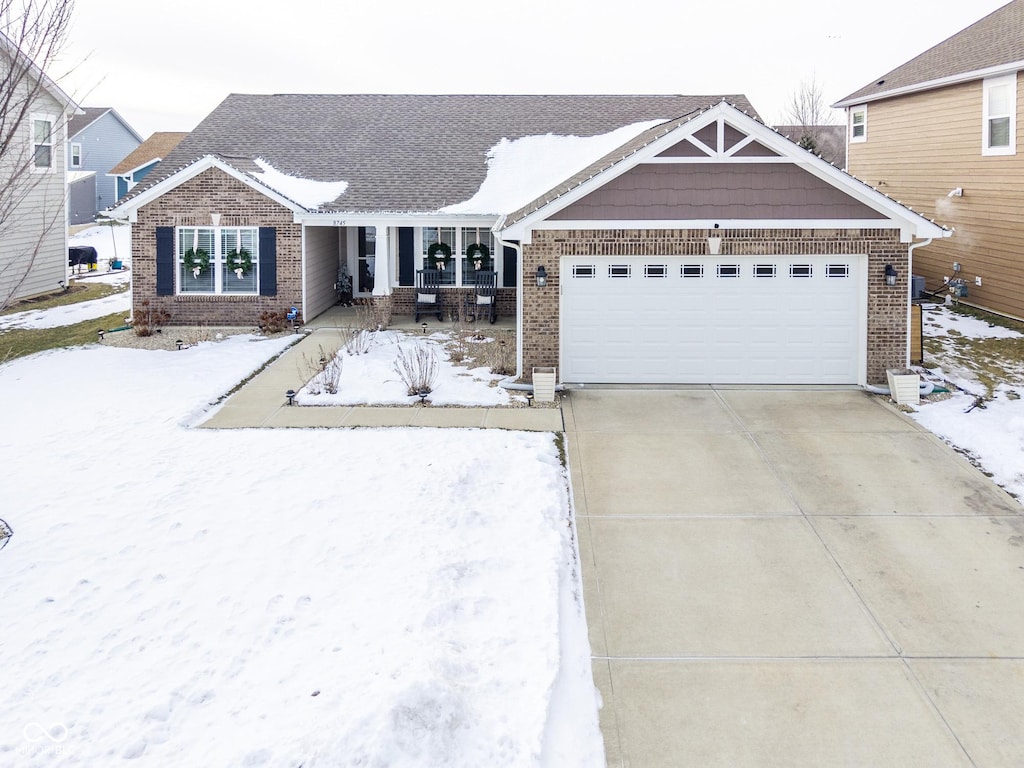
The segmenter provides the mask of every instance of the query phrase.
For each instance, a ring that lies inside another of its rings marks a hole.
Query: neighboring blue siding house
[[[142,138],[113,108],[84,108],[84,114],[75,116],[68,125],[68,171],[93,171],[96,175],[95,205],[90,212],[78,211],[79,221],[71,221],[72,224],[90,222],[98,212],[112,206],[117,200],[115,179],[108,175],[114,166],[142,143]]]
[[[182,141],[189,134],[186,132],[157,132],[152,135],[114,166],[109,172],[116,182],[116,199],[120,199],[150,172],[158,166],[162,159]]]

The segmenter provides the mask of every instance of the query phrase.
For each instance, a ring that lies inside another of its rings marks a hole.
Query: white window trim
[[[32,173],[44,173],[51,174],[56,172],[57,159],[57,143],[56,138],[57,120],[55,115],[44,113],[31,113],[29,123],[29,155]],[[36,166],[35,159],[36,154],[35,125],[36,121],[46,121],[50,123],[50,165],[42,167]]]
[[[189,296],[260,296],[260,281],[259,232],[258,227],[244,226],[198,226],[186,225],[175,228],[175,279],[176,295]],[[183,263],[181,241],[182,230],[207,230],[213,232],[214,252],[210,254],[210,269],[213,270],[214,284],[213,291],[184,291],[181,284]],[[244,229],[255,230],[253,255],[252,253],[253,267],[256,272],[255,289],[251,291],[224,291],[224,270],[226,266],[226,256],[223,251],[221,234],[223,230],[234,230],[239,231]]]
[[[983,84],[982,137],[982,156],[1004,156],[1016,154],[1016,126],[1017,96],[1016,73],[984,79]],[[1001,85],[1010,85],[1011,101],[1009,115],[990,115],[989,108],[990,92],[992,88]],[[1006,117],[1009,116],[1009,144],[1005,147],[990,147],[989,142],[989,121],[994,117]]]
[[[82,164],[82,147],[81,143],[71,143],[70,148],[70,155],[69,153],[70,164],[72,168],[81,168]],[[76,150],[77,152],[77,163],[76,160]]]
[[[443,224],[430,227],[416,227],[415,232],[416,242],[419,243],[419,252],[416,257],[417,269],[425,269],[428,265],[427,251],[423,247],[424,230],[454,228],[454,243],[451,247],[453,265],[455,269],[455,282],[444,287],[451,288],[473,287],[473,283],[464,283],[464,268],[463,261],[466,260],[465,250],[471,243],[463,235],[463,229],[477,229],[481,233],[489,231],[489,226],[468,224]],[[503,280],[504,257],[503,248],[498,239],[492,236],[490,239],[493,243],[490,256],[492,270],[497,273],[497,287],[504,287]]]
[[[865,104],[849,108],[849,116],[848,135],[850,143],[863,143],[867,141],[868,129],[868,106]],[[854,136],[854,117],[859,113],[863,113],[863,135],[859,136]]]

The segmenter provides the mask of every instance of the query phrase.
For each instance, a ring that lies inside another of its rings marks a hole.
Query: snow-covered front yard
[[[389,429],[220,431],[190,428],[213,402],[290,341],[238,336],[180,353],[94,346],[39,354],[0,366],[0,457],[6,478],[0,487],[0,514],[15,532],[0,554],[0,649],[4,678],[0,709],[0,764],[26,766],[109,766],[124,762],[155,766],[600,766],[604,760],[573,546],[566,477],[552,435],[494,430]]]

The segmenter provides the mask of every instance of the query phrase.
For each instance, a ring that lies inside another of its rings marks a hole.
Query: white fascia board
[[[207,155],[174,173],[123,204],[107,209],[112,217],[123,218],[126,213],[130,222],[134,223],[137,218],[137,212],[139,208],[164,195],[208,169],[217,168],[232,177],[297,214],[306,211],[301,206],[267,186],[211,155]]]
[[[500,217],[496,215],[468,215],[464,214],[454,215],[429,212],[417,213],[386,211],[378,214],[363,212],[343,212],[311,213],[307,212],[297,213],[294,218],[295,223],[311,226],[339,227],[344,226],[390,226],[415,227],[422,226],[483,227],[492,228]]]
[[[935,79],[885,91],[876,94],[843,100],[832,105],[832,108],[843,109],[862,104],[933,89],[954,85],[1004,74],[1009,74],[1024,69],[1024,60],[1017,61],[986,68]]]

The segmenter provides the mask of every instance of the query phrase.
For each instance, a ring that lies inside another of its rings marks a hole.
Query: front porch
[[[360,313],[364,311],[357,306],[348,306],[334,305],[305,323],[306,327],[313,330],[354,328],[360,325]],[[427,332],[432,333],[439,330],[450,330],[458,325],[458,321],[447,319],[440,323],[434,316],[424,317],[417,323],[414,319],[410,302],[408,311],[393,311],[389,328],[397,330],[421,332],[423,323],[427,323]],[[502,314],[499,307],[498,319],[492,326],[485,319],[474,322],[463,322],[462,327],[466,329],[478,329],[485,333],[516,333],[516,319],[514,313]]]

